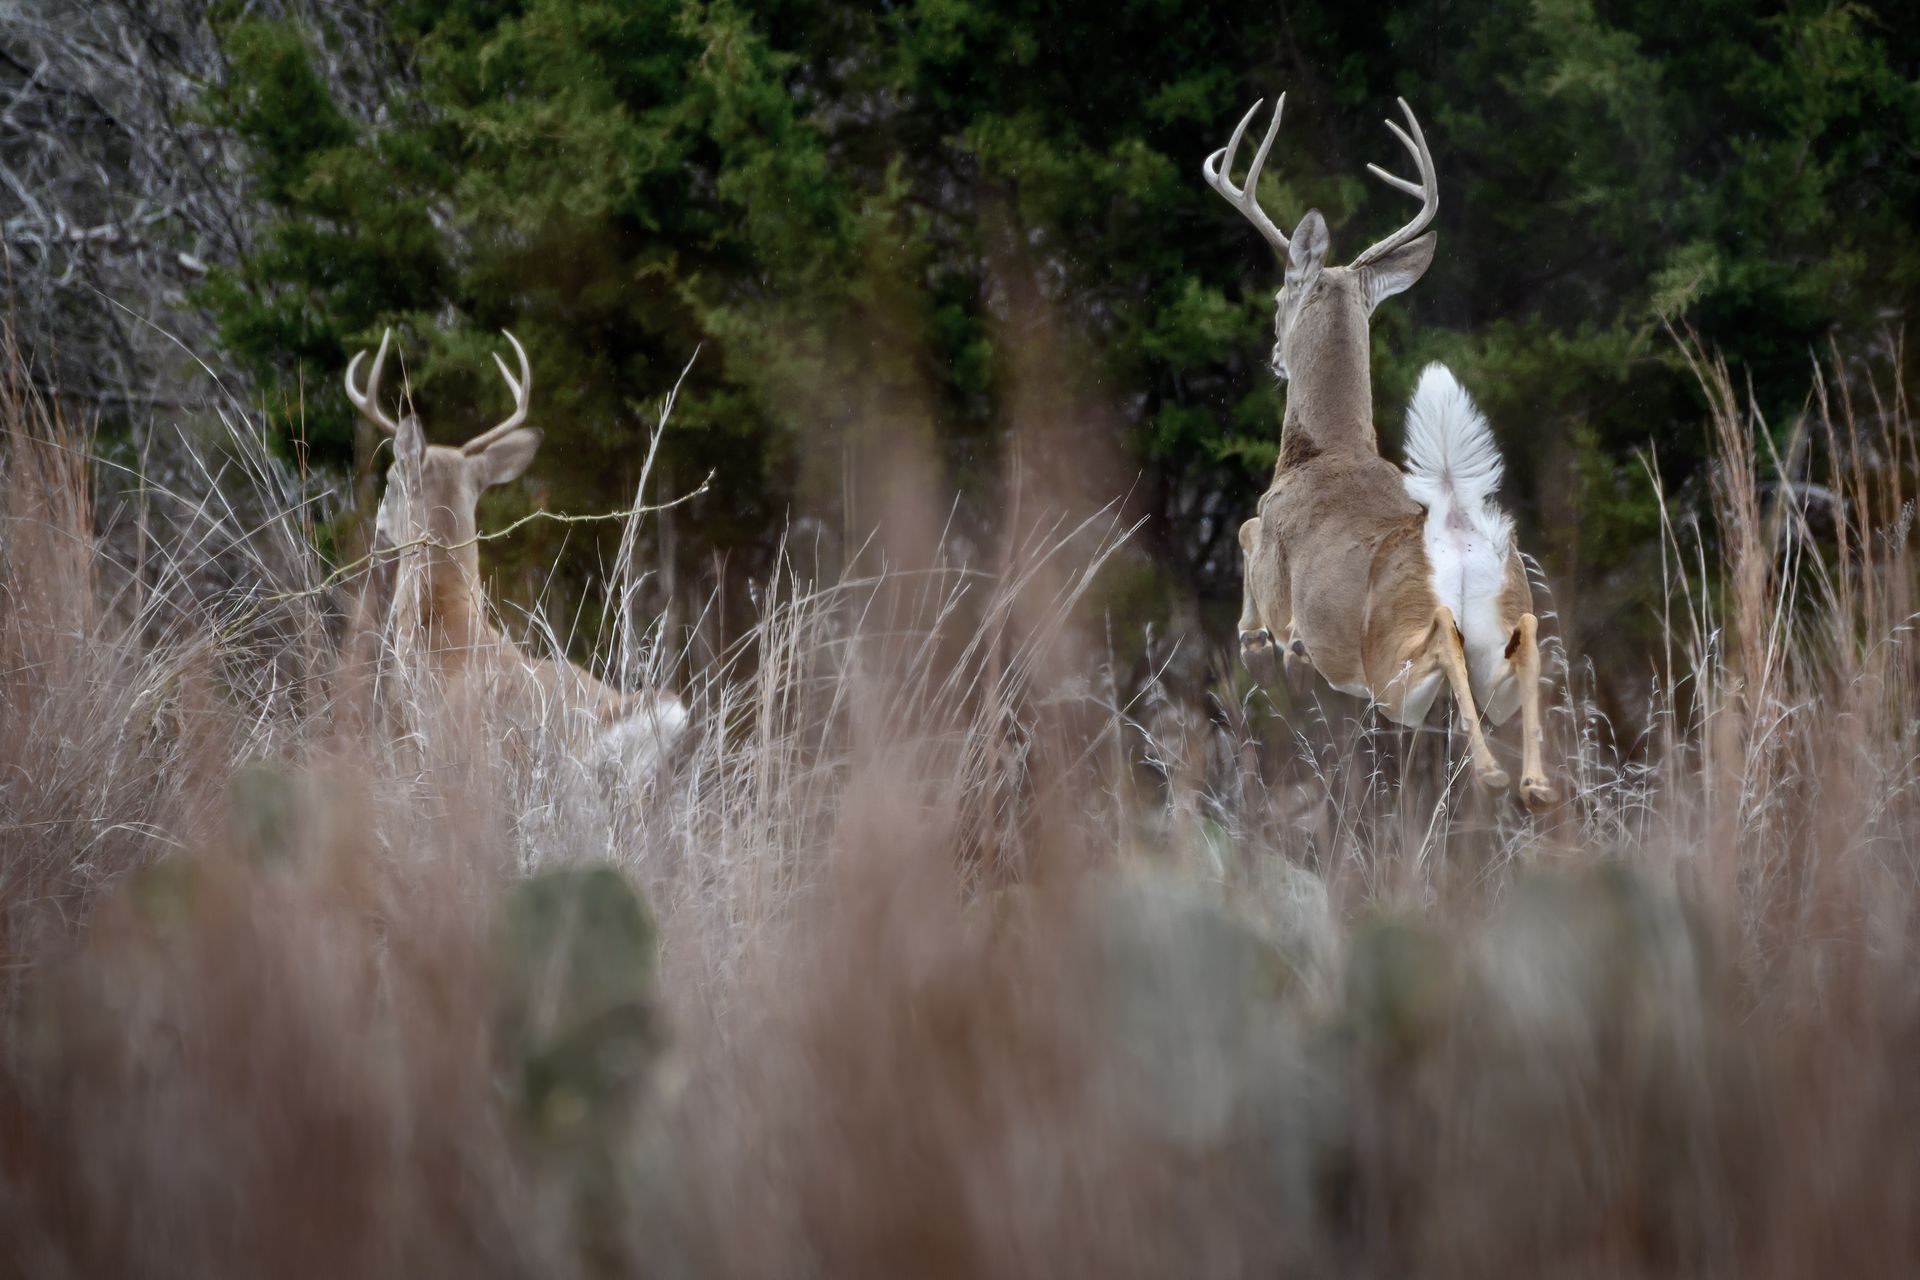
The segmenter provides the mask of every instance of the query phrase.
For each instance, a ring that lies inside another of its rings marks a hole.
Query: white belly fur
[[[1390,703],[1380,703],[1382,714],[1391,721],[1404,726],[1417,726],[1423,723],[1445,680],[1445,672],[1436,668],[1410,687],[1405,698],[1400,699],[1397,715]]]

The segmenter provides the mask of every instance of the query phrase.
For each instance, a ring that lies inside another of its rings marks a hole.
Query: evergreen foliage
[[[856,430],[932,431],[956,481],[989,498],[1025,296],[1041,298],[1065,326],[1071,365],[1124,433],[1163,567],[1218,609],[1238,590],[1234,533],[1272,465],[1282,393],[1265,369],[1277,270],[1255,235],[1199,181],[1199,165],[1253,100],[1286,88],[1289,109],[1261,194],[1283,226],[1320,207],[1341,261],[1407,216],[1404,197],[1367,178],[1364,163],[1399,158],[1379,120],[1403,94],[1424,119],[1442,177],[1438,260],[1422,284],[1375,319],[1376,415],[1390,449],[1417,369],[1444,358],[1486,409],[1510,461],[1507,493],[1567,612],[1604,583],[1611,627],[1632,619],[1633,583],[1652,591],[1657,515],[1638,455],[1651,445],[1671,488],[1701,484],[1705,416],[1662,323],[1690,324],[1750,371],[1772,422],[1790,421],[1830,334],[1851,351],[1904,316],[1919,276],[1920,15],[1908,5],[1710,0],[1390,0],[1379,5],[943,0],[872,6],[679,0],[390,0],[373,11],[387,75],[355,101],[332,101],[312,67],[349,33],[236,17],[219,28],[232,71],[208,108],[250,143],[256,188],[276,213],[250,259],[205,289],[232,349],[268,380],[321,459],[346,460],[352,428],[337,376],[348,355],[394,322],[406,336],[407,376],[431,435],[449,441],[496,418],[504,396],[485,356],[510,326],[532,353],[549,501],[578,510],[621,506],[638,472],[650,411],[700,349],[668,430],[667,475],[717,478],[676,541],[683,562],[759,573],[790,513],[834,513],[842,447]]]

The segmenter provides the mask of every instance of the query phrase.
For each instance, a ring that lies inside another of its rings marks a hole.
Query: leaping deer
[[[527,655],[493,624],[480,580],[476,507],[484,488],[513,481],[527,469],[544,435],[540,429],[523,426],[530,406],[531,372],[525,351],[511,333],[505,333],[518,358],[520,377],[515,379],[497,353],[494,358],[515,402],[510,416],[457,448],[427,444],[419,419],[409,412],[396,421],[380,405],[380,380],[392,333],[385,332],[362,389],[354,381],[365,350],[354,355],[345,372],[345,390],[356,409],[393,442],[394,458],[376,517],[375,549],[424,548],[424,570],[406,608],[418,601],[417,620],[430,668],[448,682],[483,681],[491,688],[548,702],[558,700],[602,750],[627,762],[632,777],[651,777],[689,722],[685,705],[671,693],[651,688],[622,694],[570,662]]]
[[[1256,679],[1272,679],[1276,636],[1288,663],[1304,659],[1337,689],[1372,699],[1388,718],[1406,726],[1423,722],[1443,682],[1449,686],[1466,728],[1475,777],[1492,790],[1509,786],[1480,726],[1480,709],[1497,724],[1522,711],[1523,757],[1517,796],[1530,807],[1553,800],[1542,764],[1539,659],[1530,585],[1507,517],[1490,501],[1503,467],[1486,421],[1444,365],[1426,367],[1409,409],[1405,473],[1381,456],[1373,422],[1369,356],[1369,318],[1377,304],[1417,283],[1433,259],[1438,192],[1432,157],[1413,111],[1399,99],[1407,127],[1385,122],[1413,158],[1418,180],[1410,182],[1369,163],[1372,174],[1422,202],[1414,219],[1341,267],[1327,266],[1329,231],[1318,210],[1307,211],[1290,238],[1278,229],[1256,200],[1257,181],[1282,120],[1283,93],[1242,185],[1235,187],[1229,173],[1259,101],[1203,167],[1206,182],[1244,214],[1285,262],[1284,284],[1277,294],[1272,368],[1288,385],[1275,475],[1257,510],[1238,530],[1244,565],[1240,652]]]

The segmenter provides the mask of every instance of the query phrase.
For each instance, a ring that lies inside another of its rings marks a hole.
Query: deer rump
[[[1505,723],[1519,706],[1521,690],[1509,663],[1514,638],[1502,621],[1513,609],[1504,606],[1516,585],[1525,590],[1525,572],[1516,548],[1512,519],[1491,501],[1503,478],[1504,466],[1488,423],[1450,371],[1437,361],[1424,368],[1409,406],[1406,431],[1404,489],[1425,511],[1423,539],[1435,599],[1452,611],[1462,637],[1471,688],[1482,713],[1495,724]]]
[[[1490,501],[1503,476],[1503,464],[1485,419],[1448,369],[1436,363],[1424,370],[1409,407],[1404,471],[1376,452],[1324,452],[1282,472],[1261,504],[1259,536],[1276,544],[1254,567],[1256,593],[1289,601],[1294,635],[1305,646],[1307,660],[1336,690],[1374,700],[1395,676],[1393,627],[1410,619],[1424,623],[1436,604],[1449,608],[1459,629],[1475,703],[1493,724],[1505,723],[1519,707],[1523,688],[1510,659],[1514,637],[1504,620],[1528,608],[1529,590],[1509,517]],[[1403,724],[1420,724],[1446,682],[1438,671],[1426,674],[1404,697],[1383,704],[1390,719]],[[1266,565],[1278,569],[1280,581],[1263,581]]]

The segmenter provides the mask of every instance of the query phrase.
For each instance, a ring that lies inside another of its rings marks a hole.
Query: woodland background
[[[1282,392],[1265,368],[1277,267],[1250,228],[1200,182],[1199,165],[1253,100],[1286,89],[1289,107],[1261,195],[1284,226],[1320,207],[1341,261],[1409,215],[1406,199],[1367,177],[1365,162],[1401,160],[1380,120],[1404,94],[1423,120],[1442,179],[1438,259],[1424,282],[1375,316],[1376,415],[1390,452],[1414,373],[1431,358],[1450,362],[1489,413],[1511,466],[1504,494],[1543,569],[1568,646],[1632,677],[1634,647],[1659,632],[1661,483],[1671,512],[1701,510],[1709,487],[1707,409],[1667,326],[1691,328],[1741,370],[1777,442],[1788,448],[1816,360],[1862,381],[1894,355],[1920,273],[1920,9],[1903,4],[1497,0],[1371,4],[925,1],[870,5],[594,0],[7,0],[0,26],[0,199],[16,320],[41,379],[96,419],[107,446],[153,453],[215,395],[209,371],[265,414],[286,456],[343,480],[312,526],[324,549],[346,544],[371,460],[338,382],[348,356],[394,324],[430,438],[456,442],[504,413],[505,394],[486,356],[510,326],[533,356],[535,422],[548,433],[533,481],[488,496],[483,529],[537,505],[579,513],[629,505],[657,408],[691,362],[664,437],[656,496],[713,484],[648,535],[658,603],[710,655],[744,631],[784,538],[849,555],[867,532],[847,459],[902,436],[930,446],[960,497],[944,528],[959,560],[979,555],[1021,472],[1063,476],[1147,522],[1102,587],[1124,655],[1152,634],[1228,636],[1237,599],[1236,530],[1272,466]],[[501,596],[575,617],[613,551],[615,527],[537,525],[488,553]],[[1011,440],[1015,412],[1042,426]]]

